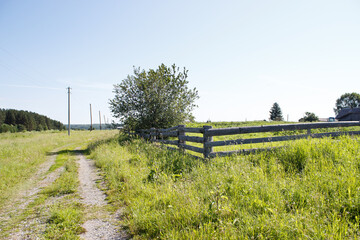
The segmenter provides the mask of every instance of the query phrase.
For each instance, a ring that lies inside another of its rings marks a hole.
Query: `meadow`
[[[360,237],[359,225],[360,201],[360,137],[347,137],[316,139],[307,139],[283,143],[285,147],[277,150],[244,156],[238,155],[207,160],[199,160],[175,151],[170,151],[139,139],[131,139],[124,134],[112,139],[94,144],[90,147],[91,157],[95,159],[97,165],[103,172],[108,185],[108,199],[115,207],[124,207],[125,213],[123,222],[135,239],[356,239]]]
[[[0,134],[0,208],[13,198],[15,194],[25,186],[27,182],[49,155],[56,153],[57,157],[49,172],[64,167],[63,171],[58,179],[40,192],[34,202],[30,204],[22,215],[12,221],[2,230],[9,230],[28,215],[46,210],[46,227],[42,235],[46,239],[76,239],[84,230],[80,227],[87,215],[77,192],[78,185],[75,155],[78,150],[94,159],[105,181],[107,198],[113,210],[122,209],[123,213],[121,223],[134,239],[356,239],[360,238],[360,145],[360,137],[345,136],[336,138],[306,139],[281,143],[286,147],[271,151],[248,155],[238,155],[209,159],[197,159],[177,151],[172,151],[158,145],[112,131],[77,131],[69,138],[66,132],[49,131],[45,132],[8,133]],[[214,127],[257,125],[256,123],[219,123]],[[60,196],[60,202],[44,206],[45,200]],[[198,123],[197,127],[207,124]]]
[[[93,141],[110,136],[109,133],[115,133],[110,131],[92,131],[94,132],[83,131],[73,132],[70,138],[65,131],[56,131],[34,132],[8,133],[1,133],[0,136],[0,209],[7,200],[11,200],[13,194],[16,194],[16,192],[27,184],[27,180],[35,173],[40,164],[44,162],[49,154],[55,149],[59,150],[69,148],[72,146],[85,145],[91,141]]]
[[[200,122],[186,123],[186,127],[193,128],[202,128],[203,126],[210,125],[213,129],[220,128],[246,127],[253,126],[279,125],[288,124],[296,124],[295,122],[291,122],[279,121],[275,122],[263,121],[250,121],[246,122],[209,122],[211,123]],[[307,130],[295,130],[293,131],[267,132],[263,132],[243,134],[216,136],[213,137],[213,141],[218,141],[233,140],[242,139],[265,138],[269,138],[281,136],[287,136],[296,135],[307,134]],[[213,152],[230,151],[236,151],[244,149],[251,149],[274,148],[284,146],[284,142],[265,142],[263,143],[239,144],[221,146],[217,146],[213,147]],[[356,131],[360,131],[359,125],[354,127],[345,127],[314,129],[310,130],[312,134],[329,132],[339,132]],[[186,144],[200,148],[203,148],[203,143],[196,143],[188,141],[187,140]],[[189,136],[203,137],[203,134],[197,133],[188,133],[187,131],[186,135]],[[194,156],[203,157],[203,154],[198,153],[191,151],[186,151]],[[176,138],[170,138],[170,140],[179,140]],[[174,147],[174,145],[167,145],[170,147]]]
[[[79,239],[79,234],[85,232],[81,226],[86,220],[87,213],[80,201],[80,197],[78,193],[79,184],[78,177],[78,167],[76,155],[81,153],[86,154],[89,143],[113,137],[119,131],[72,131],[71,137],[64,131],[47,131],[43,132],[1,133],[0,136],[0,239],[7,239],[19,229],[22,225],[21,232],[28,231],[27,239],[70,239]],[[23,194],[37,186],[36,182],[43,178],[43,175],[37,175],[38,170],[44,168],[42,164],[54,155],[54,162],[50,162],[44,170],[46,175],[58,170],[59,176],[51,183],[40,189],[31,201],[26,200],[29,196]],[[14,237],[10,239],[23,239],[23,237]]]

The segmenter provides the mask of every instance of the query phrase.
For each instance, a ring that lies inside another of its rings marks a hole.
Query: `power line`
[[[17,88],[27,88],[42,89],[59,90],[63,90],[63,88],[48,87],[44,86],[29,85],[25,85],[9,84],[0,84],[0,86],[12,87]]]
[[[31,65],[27,63],[19,57],[14,54],[8,50],[1,46],[0,45],[0,49],[7,54],[15,59],[23,65],[35,72],[37,72],[37,74],[42,75],[42,77],[48,78],[48,76],[45,76],[47,75],[41,72],[37,69],[36,69]]]

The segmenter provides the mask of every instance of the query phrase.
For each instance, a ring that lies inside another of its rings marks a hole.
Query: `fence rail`
[[[225,156],[233,154],[245,154],[262,151],[266,151],[274,148],[262,148],[244,149],[233,151],[214,152],[213,147],[232,145],[239,145],[260,143],[277,142],[309,138],[320,138],[328,136],[335,137],[342,135],[360,135],[360,131],[343,131],[320,133],[311,133],[311,129],[320,129],[345,127],[360,126],[360,121],[345,121],[343,122],[319,123],[307,123],[291,124],[273,125],[257,126],[243,127],[225,128],[213,129],[212,126],[203,126],[203,128],[191,128],[181,125],[165,129],[155,129],[155,128],[138,131],[134,134],[154,142],[159,142],[163,144],[174,145],[183,150],[187,150],[203,154],[204,158],[209,158],[219,156]],[[290,131],[296,131],[298,130],[307,130],[307,134],[280,136],[276,136],[257,138],[228,140],[220,141],[213,141],[213,136],[220,136],[256,133]],[[202,148],[186,144],[186,142],[190,142],[203,144]],[[186,133],[195,133],[202,134],[202,137],[194,136],[187,136]],[[169,136],[177,139],[175,140],[168,140]]]

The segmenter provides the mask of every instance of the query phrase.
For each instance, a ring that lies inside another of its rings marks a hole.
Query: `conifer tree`
[[[275,102],[272,107],[270,111],[270,120],[275,121],[283,121],[283,118],[281,109],[278,103],[276,102]]]

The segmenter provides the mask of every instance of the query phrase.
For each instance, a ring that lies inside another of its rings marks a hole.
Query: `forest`
[[[0,133],[5,132],[14,132],[33,131],[56,130],[64,130],[65,126],[61,122],[53,120],[43,115],[32,112],[20,110],[10,109],[0,109]]]

